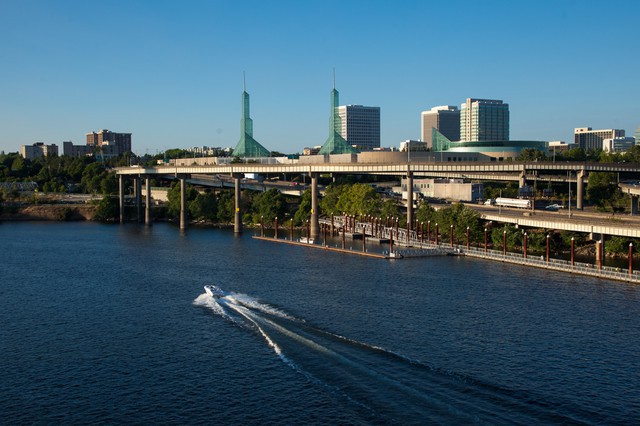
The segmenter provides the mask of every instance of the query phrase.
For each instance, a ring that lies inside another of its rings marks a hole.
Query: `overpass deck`
[[[434,176],[433,173],[443,173],[466,174],[471,173],[486,174],[540,172],[559,172],[563,173],[583,171],[588,172],[625,172],[638,173],[638,166],[626,163],[595,163],[573,162],[562,163],[548,162],[533,162],[529,163],[513,162],[461,162],[445,163],[405,162],[403,163],[315,163],[271,164],[245,163],[222,165],[197,165],[187,166],[161,165],[153,167],[141,167],[137,166],[116,168],[116,174],[121,175],[162,175],[195,174],[225,174],[248,173],[274,174],[279,173],[329,173],[362,174],[401,175],[411,172],[416,176]]]
[[[575,212],[569,213],[566,209],[556,212],[551,212],[536,210],[535,212],[504,208],[500,210],[495,206],[467,205],[480,213],[482,219],[489,221],[514,224],[518,226],[527,227],[568,231],[633,238],[640,238],[640,217],[626,215],[614,216],[588,212]]]

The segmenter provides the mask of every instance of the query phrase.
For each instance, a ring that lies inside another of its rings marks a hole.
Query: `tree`
[[[167,192],[168,202],[168,215],[173,218],[178,218],[180,214],[181,208],[181,197],[180,182],[174,182],[171,187]],[[186,198],[187,206],[197,197],[198,193],[196,189],[187,183],[186,188]]]
[[[218,222],[223,223],[230,223],[234,221],[235,213],[235,203],[233,193],[228,191],[222,191],[218,200],[218,205],[217,218]]]
[[[584,149],[580,147],[576,147],[562,153],[562,158],[566,160],[567,161],[586,161],[587,157],[586,153]]]
[[[430,221],[435,223],[436,217],[436,211],[428,202],[424,201],[419,206],[416,212],[415,216],[418,221],[426,223]]]
[[[86,193],[96,193],[101,191],[101,182],[106,172],[103,164],[99,163],[92,163],[86,166],[82,174],[81,183],[83,188]]]
[[[392,199],[388,199],[383,201],[380,208],[380,218],[395,217],[400,217],[400,209],[396,201]]]
[[[546,156],[544,152],[538,149],[532,148],[524,148],[519,154],[516,158],[516,160],[521,161],[527,162],[540,161],[546,161]]]
[[[203,194],[198,194],[194,200],[189,203],[189,212],[192,218],[197,219],[202,219],[210,221],[216,221],[218,210],[217,201],[215,195],[209,191],[207,191]]]
[[[266,223],[270,223],[274,221],[276,217],[280,218],[281,224],[284,217],[285,209],[285,202],[284,197],[280,191],[274,187],[257,195],[254,200],[253,205],[253,223],[259,223],[262,217]]]
[[[461,241],[466,239],[466,228],[469,227],[470,237],[471,240],[477,240],[482,231],[480,224],[480,217],[478,213],[462,203],[457,204],[443,208],[433,214],[432,224],[434,221],[439,224],[439,228],[444,232],[453,225],[454,233],[454,237],[456,241]]]
[[[304,224],[306,220],[310,217],[312,200],[311,195],[311,191],[307,189],[302,195],[301,200],[299,206],[294,215],[293,219],[296,226],[300,226]],[[323,197],[323,202],[326,197],[326,194],[324,199]]]
[[[374,215],[379,212],[380,200],[379,194],[369,185],[356,183],[352,185],[341,194],[336,205],[337,210],[348,214],[365,215]]]
[[[342,185],[330,184],[325,190],[324,196],[322,198],[319,204],[320,204],[321,210],[327,214],[341,214],[344,212],[340,210],[337,207],[340,197],[346,189],[348,187],[346,185]],[[309,199],[310,201],[310,194]],[[310,206],[309,209],[310,212]]]
[[[117,194],[119,190],[118,187],[118,182],[116,177],[114,173],[106,173],[104,176],[103,174],[100,184],[101,191],[103,195]]]
[[[640,163],[640,145],[634,145],[623,157],[626,161],[634,163]]]
[[[101,200],[97,202],[97,207],[95,217],[95,219],[104,222],[113,222],[118,220],[119,216],[119,202],[117,197],[104,196]]]
[[[618,196],[617,177],[615,173],[601,172],[594,172],[589,174],[587,188],[586,190],[588,199],[595,204],[601,209],[606,210],[607,206],[611,207],[611,211],[615,211],[614,206]]]

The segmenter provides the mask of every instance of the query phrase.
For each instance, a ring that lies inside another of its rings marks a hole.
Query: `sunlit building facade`
[[[432,135],[432,129],[436,129],[451,141],[456,141],[460,140],[460,110],[455,106],[437,106],[428,111],[421,112],[421,140],[426,144],[428,148],[432,148],[433,144]]]
[[[625,131],[620,129],[612,129],[594,130],[590,127],[584,127],[582,128],[575,128],[574,133],[574,140],[575,146],[588,150],[592,149],[595,150],[599,150],[603,149],[603,143],[605,139],[625,138]]]
[[[348,144],[362,150],[370,150],[380,147],[380,107],[356,105],[346,105],[344,106],[339,106],[337,112],[341,121],[341,129],[340,134],[346,140]]]
[[[465,103],[461,105],[460,118],[460,141],[464,142],[477,141],[509,141],[509,105],[500,100],[480,99],[468,98]]]

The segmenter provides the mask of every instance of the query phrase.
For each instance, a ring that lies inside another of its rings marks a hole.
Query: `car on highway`
[[[547,206],[546,205],[545,210],[554,211],[558,211],[562,206],[558,204],[551,204]]]

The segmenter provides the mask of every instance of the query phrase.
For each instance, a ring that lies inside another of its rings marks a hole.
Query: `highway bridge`
[[[628,182],[626,183],[620,183],[619,186],[623,193],[625,193],[629,195],[631,199],[631,215],[638,215],[638,202],[640,195],[640,182]]]
[[[120,217],[124,219],[124,179],[128,177],[135,179],[136,193],[141,194],[141,180],[145,178],[149,189],[151,177],[160,178],[179,179],[183,195],[180,224],[181,229],[186,228],[186,212],[185,187],[187,180],[196,181],[211,181],[212,176],[225,175],[234,181],[236,209],[235,213],[234,232],[242,232],[240,204],[240,191],[243,177],[247,174],[273,175],[284,174],[305,174],[311,177],[310,189],[312,194],[311,222],[311,234],[315,237],[319,234],[318,215],[318,177],[322,174],[387,175],[407,177],[408,200],[413,198],[413,177],[433,177],[462,178],[482,180],[517,180],[522,188],[528,180],[541,179],[546,174],[562,181],[565,174],[568,181],[575,181],[577,185],[576,195],[577,199],[576,206],[579,211],[583,208],[584,185],[590,172],[607,172],[622,173],[637,177],[640,172],[638,165],[626,163],[542,162],[412,162],[388,163],[328,162],[301,162],[290,164],[237,163],[225,165],[192,165],[188,166],[162,165],[151,167],[142,167],[138,166],[118,168],[116,172],[119,177],[120,199]],[[150,225],[150,194],[146,195],[145,223]],[[413,206],[408,202],[407,209],[407,217],[410,224],[413,220]],[[140,195],[136,201],[140,205]]]

